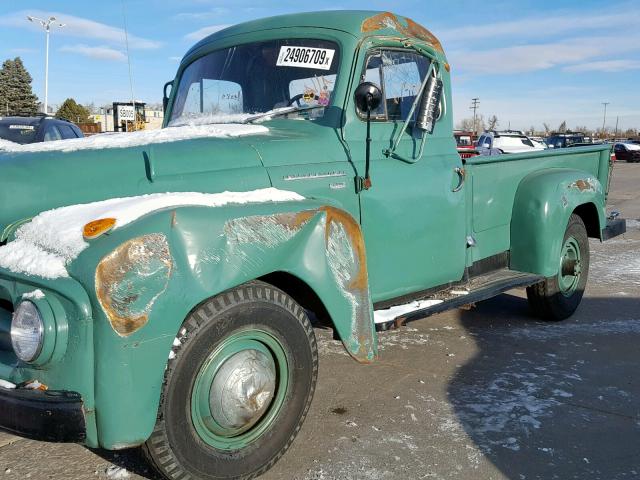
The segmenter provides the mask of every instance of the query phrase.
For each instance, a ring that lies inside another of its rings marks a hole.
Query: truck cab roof
[[[216,32],[201,40],[188,51],[184,58],[188,58],[194,52],[210,44],[229,37],[269,30],[300,27],[309,28],[319,28],[344,32],[358,38],[362,38],[374,35],[386,35],[417,38],[432,46],[434,50],[443,53],[442,45],[439,41],[430,31],[409,18],[388,12],[380,11],[354,10],[332,10],[326,11],[310,12],[275,16],[234,25]]]

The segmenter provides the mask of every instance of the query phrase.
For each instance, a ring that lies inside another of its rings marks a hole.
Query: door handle
[[[458,174],[459,180],[459,182],[456,188],[453,189],[452,192],[457,192],[461,190],[465,181],[466,177],[466,173],[465,168],[461,167],[457,167],[453,170]]]

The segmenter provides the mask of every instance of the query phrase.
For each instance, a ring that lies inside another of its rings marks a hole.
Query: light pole
[[[61,23],[56,23],[56,18],[52,16],[47,20],[44,20],[36,17],[28,16],[27,15],[27,19],[32,23],[39,22],[41,26],[42,26],[46,33],[46,42],[45,65],[45,89],[44,106],[44,110],[45,116],[48,112],[48,76],[49,54],[49,39],[51,27],[52,25],[61,28],[65,27],[65,24]]]
[[[605,131],[606,117],[607,105],[611,102],[602,102],[602,104],[604,107],[603,123],[602,130],[602,138],[605,138]]]
[[[470,108],[473,112],[473,126],[474,134],[477,135],[477,131],[476,116],[476,112],[479,107],[479,98],[473,98],[472,100],[472,104]]]

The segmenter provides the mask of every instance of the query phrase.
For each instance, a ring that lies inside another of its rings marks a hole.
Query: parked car
[[[473,132],[456,130],[454,133],[454,137],[455,137],[458,150],[475,150],[475,143],[474,138],[475,136]]]
[[[516,153],[537,151],[541,151],[546,148],[539,144],[534,143],[527,135],[520,131],[510,131],[493,131],[485,132],[478,138],[477,147],[478,151],[483,155],[499,153]]]
[[[525,135],[509,132],[484,135],[511,151],[531,150],[531,154],[460,158],[453,135],[451,76],[445,52],[436,37],[413,20],[387,12],[321,11],[255,20],[215,32],[185,53],[165,101],[164,130],[78,140],[70,151],[31,145],[0,153],[0,428],[47,441],[67,441],[113,450],[142,446],[142,452],[166,479],[254,478],[269,469],[289,449],[310,408],[318,375],[318,349],[309,313],[334,328],[347,353],[359,363],[373,363],[378,356],[378,330],[489,298],[513,288],[525,288],[534,314],[555,322],[571,316],[581,303],[589,270],[589,237],[604,240],[625,232],[625,220],[608,218],[605,209],[610,175],[609,146],[596,146],[562,152],[536,150]]]
[[[27,144],[85,137],[82,132],[75,124],[64,120],[42,115],[33,117],[20,117],[16,116],[4,117],[0,117],[0,139],[9,141],[20,144]]]
[[[624,160],[628,162],[640,162],[640,144],[630,143],[615,143],[614,146],[614,152],[617,160]]]
[[[548,148],[567,148],[579,143],[582,144],[587,143],[591,143],[591,138],[586,136],[582,133],[578,132],[570,132],[566,133],[554,133],[547,137],[546,142]]]

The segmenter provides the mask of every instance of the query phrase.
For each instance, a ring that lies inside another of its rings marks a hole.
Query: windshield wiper
[[[277,108],[261,113],[251,116],[245,119],[243,123],[252,123],[252,122],[260,119],[284,115],[291,113],[303,111],[307,111],[320,108],[325,108],[326,106],[322,105],[300,106],[290,106]]]

